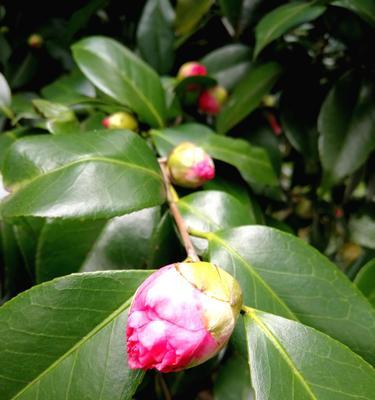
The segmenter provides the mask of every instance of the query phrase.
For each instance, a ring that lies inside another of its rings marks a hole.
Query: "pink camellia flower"
[[[147,278],[137,291],[134,298],[129,312],[127,330],[126,329],[128,361],[130,368],[147,370],[154,368],[162,372],[174,372],[200,364],[212,357],[226,344],[232,332],[242,305],[242,294],[239,284],[233,277],[223,270],[207,262],[185,262],[168,265],[162,268]]]
[[[207,75],[207,70],[205,66],[197,62],[193,61],[185,63],[181,66],[178,72],[177,77],[178,81],[191,76],[195,76],[199,75],[203,76]]]
[[[201,112],[206,114],[215,115],[219,113],[223,104],[227,101],[228,94],[225,88],[220,86],[216,86],[202,92],[198,100],[198,105]]]
[[[167,164],[173,182],[178,185],[190,188],[195,188],[200,186],[204,183],[214,178],[215,174],[215,167],[212,158],[201,148],[190,142],[183,142],[174,148],[170,155],[169,155]]]

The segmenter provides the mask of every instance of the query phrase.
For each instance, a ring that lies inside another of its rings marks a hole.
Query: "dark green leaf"
[[[254,52],[254,58],[257,57],[261,50],[274,40],[278,38],[294,27],[306,22],[312,21],[321,15],[325,11],[325,7],[314,2],[307,3],[303,2],[292,2],[279,7],[264,16],[257,25],[255,30],[256,38],[256,44]]]
[[[342,7],[353,11],[363,18],[365,20],[374,27],[375,25],[375,4],[373,0],[337,0],[332,3],[333,5]]]
[[[281,67],[276,63],[271,62],[251,68],[243,79],[239,81],[233,92],[230,96],[228,101],[223,108],[217,119],[217,128],[220,133],[225,133],[257,108],[262,99],[271,89],[279,76],[281,72]]]
[[[156,226],[160,219],[160,212],[158,206],[129,214],[109,220],[85,221],[54,219],[47,222],[42,232],[38,247],[37,268],[36,273],[37,281],[42,282],[74,272],[85,272],[89,271],[144,268],[150,255],[151,240]]]
[[[375,213],[371,214],[365,214],[358,216],[352,216],[349,221],[349,227],[350,237],[352,241],[359,244],[359,245],[373,249],[375,249]]]
[[[346,344],[369,360],[375,363],[375,331],[371,328],[375,322],[375,310],[350,281],[324,256],[301,240],[289,234],[268,227],[256,226],[246,226],[218,232],[206,234],[209,241],[209,260],[237,277],[243,289],[245,303],[257,308],[296,320],[319,329]]]
[[[85,101],[91,98],[95,97],[95,89],[91,83],[87,80],[79,70],[74,70],[71,74],[62,76],[52,83],[41,90],[42,95],[47,99],[54,102],[69,105]]]
[[[197,76],[192,76],[185,78],[178,82],[175,88],[175,92],[180,96],[188,95],[186,96],[192,95],[194,99],[194,105],[196,102],[199,94],[199,90],[195,90],[189,91],[189,87],[196,87],[199,89],[203,89],[211,87],[217,84],[216,80],[211,77],[207,76],[195,75]]]
[[[24,290],[31,285],[32,277],[29,271],[25,267],[23,258],[15,234],[14,226],[0,220],[0,228],[1,232],[0,236],[1,242],[1,254],[0,265],[3,270],[1,285],[4,290],[4,294],[8,297],[11,297]]]
[[[127,365],[126,356],[125,329],[128,309],[132,295],[142,281],[148,276],[149,272],[143,271],[114,271],[85,274],[70,275],[32,288],[5,304],[0,310],[1,353],[0,362],[0,396],[3,400],[39,398],[44,399],[56,399],[57,394],[67,400],[87,399],[130,400],[142,378],[143,372],[130,370]]]
[[[79,123],[73,111],[72,111],[66,106],[58,103],[54,103],[46,100],[38,99],[33,100],[33,104],[38,111],[43,117],[47,119],[46,127],[51,133],[56,134],[63,134],[78,133],[80,129]]]
[[[155,229],[160,220],[160,211],[159,207],[153,207],[119,217],[114,218],[108,222],[95,244],[88,255],[82,267],[82,271],[89,271],[115,269],[137,269],[146,267],[148,258],[151,256],[151,243]]]
[[[175,27],[177,35],[184,35],[188,34],[195,28],[198,23],[210,8],[213,3],[213,0],[177,0],[176,13]]]
[[[362,267],[360,271],[356,276],[354,282],[361,291],[375,308],[375,284],[374,286],[375,278],[375,258],[368,262]]]
[[[5,185],[15,192],[3,202],[2,213],[6,217],[32,216],[78,218],[108,218],[160,204],[164,201],[164,189],[159,167],[155,157],[144,141],[132,132],[124,130],[87,132],[79,135],[36,136],[20,139],[9,149],[3,171]]]
[[[38,240],[40,235],[41,230],[44,224],[44,220],[39,218],[24,218],[17,222],[13,227],[14,233],[21,253],[23,258],[25,268],[30,276],[34,281],[35,273],[35,265],[37,249]]]
[[[159,153],[163,156],[168,155],[171,150],[178,144],[185,141],[193,142],[203,148],[214,158],[235,166],[239,171],[245,180],[250,184],[255,183],[261,185],[277,186],[278,182],[267,154],[265,150],[258,147],[252,146],[247,142],[241,139],[235,139],[214,134],[210,129],[203,125],[195,124],[187,124],[161,131],[151,131],[152,136]]]
[[[254,11],[262,0],[219,0],[220,5],[223,13],[228,19],[233,29],[233,36],[239,36],[246,28],[250,22],[254,17]]]
[[[151,239],[148,262],[147,261],[148,267],[153,269],[173,263],[185,256],[185,253],[182,249],[175,230],[174,223],[169,211],[168,209],[162,217],[154,232],[154,233]]]
[[[204,232],[211,232],[237,226],[254,224],[255,222],[249,207],[247,207],[234,197],[224,192],[207,190],[194,193],[179,199],[177,205],[188,229],[193,229]],[[207,241],[193,237],[193,242],[199,253],[203,253],[207,246]]]
[[[247,46],[240,44],[230,44],[213,51],[201,59],[201,63],[206,66],[209,75],[215,78],[219,84],[230,90],[246,75],[250,68],[250,50]]]
[[[250,200],[248,192],[246,186],[242,185],[237,182],[233,182],[228,179],[223,178],[219,176],[215,176],[213,180],[206,182],[203,187],[205,190],[209,190],[222,191],[227,193],[231,195],[236,198],[242,203],[250,206]]]
[[[344,400],[357,399],[372,400],[375,389],[375,371],[371,366],[345,346],[330,337],[303,324],[273,315],[250,309],[243,318],[247,336],[249,356],[250,373],[255,393],[256,399],[279,399]]]
[[[318,160],[318,136],[317,119],[321,100],[321,96],[316,92],[320,85],[314,79],[310,79],[314,82],[307,82],[304,78],[302,82],[299,78],[295,83],[294,87],[290,86],[284,90],[281,100],[281,120],[283,131],[293,147],[303,155],[307,160]]]
[[[0,171],[1,171],[3,164],[4,159],[7,151],[14,142],[16,139],[16,135],[11,131],[7,132],[5,132],[0,135]]]
[[[148,62],[151,66],[161,74],[165,74],[169,72],[174,63],[174,33],[172,27],[174,16],[174,12],[168,0],[148,0],[143,10],[142,16],[139,22],[137,32],[137,43],[141,54],[144,60]]]
[[[32,53],[28,53],[25,57],[22,62],[11,64],[11,74],[9,80],[9,82],[13,90],[14,89],[18,88],[29,82],[33,77],[38,67],[38,61],[36,56]]]
[[[103,92],[121,104],[128,107],[138,114],[139,119],[149,124],[153,127],[163,127],[166,112],[164,92],[159,78],[155,72],[132,52],[115,40],[103,37],[91,37],[84,39],[73,45],[72,49],[74,57],[80,69],[89,80]]]
[[[323,104],[319,117],[318,126],[320,134],[319,143],[319,153],[326,176],[325,181],[330,184],[337,182],[360,167],[366,160],[368,156],[375,147],[375,88],[373,82],[358,73],[353,72],[345,75],[341,78],[328,95]]]
[[[38,248],[36,267],[36,279],[38,283],[50,280],[57,277],[67,275],[74,272],[79,272],[81,267],[104,227],[107,221],[103,220],[91,221],[55,219],[47,221],[41,233]]]
[[[216,378],[214,382],[214,396],[215,400],[254,400],[250,380],[249,368],[244,359],[238,356],[233,356],[224,362],[220,367]]]

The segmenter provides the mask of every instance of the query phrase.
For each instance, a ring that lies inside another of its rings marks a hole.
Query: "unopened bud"
[[[172,372],[195,366],[202,363],[217,354],[230,338],[242,305],[242,293],[239,284],[230,274],[210,263],[204,262],[184,262],[169,265],[162,268],[147,278],[137,291],[130,308],[126,333],[127,337],[127,349],[129,366],[134,369],[138,368],[145,370],[154,368],[162,372]]]
[[[102,120],[102,125],[107,128],[112,129],[128,129],[134,131],[138,130],[138,124],[136,119],[130,114],[126,112],[117,112],[107,117]]]
[[[167,165],[173,182],[178,185],[190,188],[195,188],[214,178],[215,174],[215,167],[212,158],[201,148],[190,142],[183,142],[174,148],[170,155],[169,154]]]
[[[27,41],[29,46],[33,48],[40,48],[43,44],[43,38],[40,34],[36,34],[36,33],[29,36]]]
[[[199,109],[202,113],[213,115],[215,115],[219,113],[223,104],[224,104],[228,97],[228,94],[225,88],[221,86],[216,86],[202,92],[200,96],[198,101]]]
[[[205,66],[197,62],[187,62],[181,66],[178,72],[177,77],[178,81],[188,77],[200,75],[203,76],[207,75],[207,71]]]

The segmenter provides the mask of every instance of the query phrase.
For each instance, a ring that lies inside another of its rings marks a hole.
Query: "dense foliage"
[[[0,8],[0,215],[0,399],[216,399],[326,400],[373,399],[375,391],[375,260],[375,98],[373,46],[375,22],[375,3],[371,0],[347,0],[298,2],[247,0],[155,0],[124,2],[93,0],[86,2],[37,2],[5,1]],[[227,348],[201,366],[171,374],[128,369],[125,333],[128,309],[135,290],[154,269],[186,259],[184,233],[173,217],[180,214],[198,256],[226,270],[240,282],[245,306]],[[160,165],[177,145],[187,141],[200,146],[215,160],[216,177],[199,188],[167,187]],[[225,103],[212,113],[198,96],[220,84],[229,94]],[[189,61],[199,61],[208,74],[176,79],[180,66]],[[127,112],[133,130],[112,127],[102,120],[118,112]]]

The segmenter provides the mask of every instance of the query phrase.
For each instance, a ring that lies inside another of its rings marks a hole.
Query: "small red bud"
[[[173,182],[178,185],[189,188],[196,188],[202,185],[206,182],[213,179],[215,175],[215,167],[212,158],[201,148],[190,142],[183,142],[174,148],[168,158],[167,165]]]
[[[178,81],[188,77],[195,76],[203,76],[207,75],[207,71],[205,66],[197,62],[187,62],[181,66],[178,72],[177,77]]]
[[[282,128],[278,121],[276,117],[273,113],[267,112],[265,113],[266,117],[269,124],[269,125],[276,136],[279,136],[282,132]]]
[[[336,207],[335,210],[335,217],[338,218],[342,218],[344,215],[343,209],[340,207]]]
[[[228,96],[226,89],[220,86],[216,86],[205,91],[201,93],[200,98],[199,96],[198,104],[200,112],[211,115],[217,115],[220,111],[222,106],[225,102]]]

